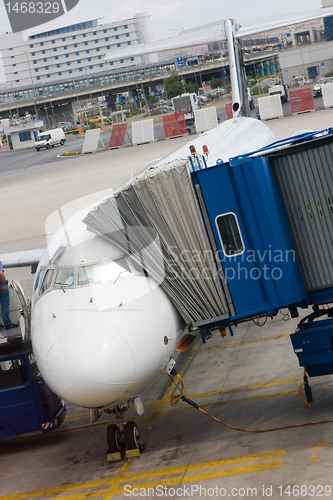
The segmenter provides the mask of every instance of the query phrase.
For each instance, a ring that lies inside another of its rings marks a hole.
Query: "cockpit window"
[[[97,283],[101,281],[100,264],[91,264],[93,265],[82,266],[78,268],[78,286],[88,285],[89,284],[93,283]]]
[[[52,269],[48,269],[45,274],[41,287],[39,293],[39,295],[43,294],[51,285],[52,280],[54,272],[54,270]]]
[[[37,290],[38,286],[42,280],[43,277],[45,273],[45,269],[41,269],[38,273],[37,277],[36,277],[34,286],[34,290]]]
[[[74,286],[74,269],[72,268],[59,268],[56,274],[54,285],[55,288],[71,287]]]
[[[103,263],[99,263],[83,266],[78,267],[78,286],[82,286],[90,284],[103,282],[115,280],[119,277],[119,275],[125,272],[131,272],[130,268],[125,258],[121,258],[111,262]]]

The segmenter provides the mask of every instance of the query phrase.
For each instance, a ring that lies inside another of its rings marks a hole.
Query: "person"
[[[8,282],[5,277],[4,270],[3,266],[0,260],[0,299],[1,311],[5,329],[9,329],[14,328],[18,326],[17,324],[13,324],[9,316],[9,292],[7,284]]]

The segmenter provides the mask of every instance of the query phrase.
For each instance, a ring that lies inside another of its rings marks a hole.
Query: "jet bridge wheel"
[[[139,449],[140,453],[144,452],[145,444],[140,437],[140,433],[137,425],[134,421],[130,421],[125,424],[124,432],[124,436],[127,448],[130,450],[137,449]]]
[[[114,453],[121,452],[120,436],[120,432],[118,426],[115,424],[109,424],[107,428],[107,438],[108,452],[110,453]]]

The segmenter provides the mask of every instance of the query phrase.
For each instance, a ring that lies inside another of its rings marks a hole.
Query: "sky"
[[[118,21],[131,17],[140,12],[148,12],[151,16],[150,20],[153,36],[155,40],[177,35],[177,30],[191,28],[225,18],[234,18],[240,23],[248,23],[264,17],[275,16],[285,20],[286,13],[293,13],[304,12],[321,8],[321,0],[251,0],[193,0],[129,0],[121,2],[113,0],[79,0],[78,4],[69,12],[51,22],[39,26],[33,29],[47,31],[47,30],[95,18],[101,18],[102,23]],[[5,1],[0,1],[0,35],[11,30],[5,7]],[[0,82],[5,82],[5,78],[1,60],[0,63]]]

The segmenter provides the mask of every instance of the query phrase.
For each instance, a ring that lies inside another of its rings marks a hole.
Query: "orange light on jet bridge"
[[[206,145],[204,145],[202,146],[203,152],[206,156],[207,155],[209,154],[208,146]]]
[[[197,153],[194,145],[190,145],[189,147],[191,155],[195,156],[196,154],[197,156]]]

